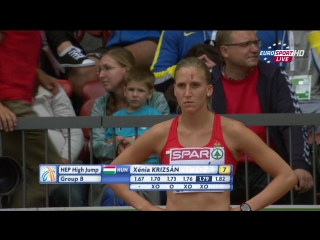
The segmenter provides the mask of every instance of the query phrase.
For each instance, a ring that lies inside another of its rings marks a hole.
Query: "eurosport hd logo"
[[[290,47],[285,44],[282,44],[285,49],[281,50],[261,50],[260,52],[260,56],[265,56],[264,60],[268,62],[269,63],[271,62],[266,60],[268,60],[267,56],[268,57],[273,56],[272,61],[275,62],[282,62],[287,63],[292,61],[293,59],[293,57],[298,58],[307,58],[307,57],[304,50],[290,50]],[[276,43],[272,45],[274,46],[269,46],[268,49],[271,49],[275,47],[276,45]],[[281,44],[280,42],[279,45]]]

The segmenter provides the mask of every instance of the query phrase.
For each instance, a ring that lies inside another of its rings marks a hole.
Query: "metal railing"
[[[68,117],[30,117],[18,118],[18,124],[15,130],[22,130],[22,146],[25,146],[24,131],[27,130],[42,129],[45,131],[49,129],[62,129],[83,128],[89,128],[89,129],[102,127],[106,128],[125,127],[150,127],[157,123],[174,118],[176,116],[170,115],[164,115],[162,116],[136,116],[128,117],[112,116],[96,117],[90,116]],[[303,125],[312,126],[313,144],[313,149],[316,149],[315,136],[315,126],[320,124],[320,114],[315,113],[313,114],[235,114],[229,115],[225,114],[221,114],[221,116],[225,116],[239,121],[248,126],[267,126],[267,137],[266,141],[268,145],[270,141],[268,132],[268,128],[272,126],[289,126],[290,166],[292,163],[292,154],[291,131],[292,126],[301,126]],[[313,166],[312,173],[314,178],[313,199],[315,205],[317,201],[316,173],[317,169]],[[26,190],[26,170],[25,157],[23,157],[22,169],[23,175],[23,183],[22,185],[25,198]],[[2,156],[2,147],[1,130],[0,133],[0,156]],[[313,154],[312,165],[315,166],[317,160],[315,154]],[[90,155],[89,164],[93,164],[93,155],[91,150]],[[90,139],[90,145],[92,150],[92,139]],[[247,187],[246,195],[248,200],[248,189]],[[48,134],[46,133],[46,141],[48,141]],[[69,156],[70,154],[70,143],[69,141]],[[69,192],[69,199],[71,199],[70,190]],[[292,198],[292,189],[291,191],[291,200]],[[47,200],[48,198],[48,190],[47,192]],[[45,160],[43,164],[47,163]],[[71,207],[71,200],[69,202]],[[93,202],[94,198],[90,201]],[[47,201],[47,207],[49,206]],[[91,194],[91,199],[93,195]]]

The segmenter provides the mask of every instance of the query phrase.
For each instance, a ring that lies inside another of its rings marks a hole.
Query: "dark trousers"
[[[262,191],[268,184],[267,173],[262,170],[258,165],[254,164],[248,164],[248,181],[249,197],[250,198],[246,199],[246,185],[245,164],[239,163],[236,170],[236,173],[233,180],[233,189],[231,192],[231,205],[237,205],[253,197]],[[313,191],[312,189],[306,193],[302,194],[298,194],[294,189],[293,191],[293,204],[298,205],[313,205]],[[291,204],[290,197],[290,192],[289,192],[275,203],[277,205],[284,204],[289,205]],[[270,182],[272,179],[270,176]]]
[[[39,184],[39,165],[45,163],[46,155],[45,132],[42,130],[25,130],[25,163],[27,172],[26,173],[26,207],[45,207],[46,201],[46,184]],[[2,137],[2,143],[3,155],[15,159],[23,167],[23,135],[21,130],[15,130],[11,132],[7,132],[1,131]],[[19,117],[38,117],[32,109],[30,104],[24,101],[14,100],[4,101],[1,103],[8,108]],[[23,186],[16,191],[16,192],[9,196],[8,208],[22,208],[24,204],[24,199]],[[48,138],[48,144],[47,148],[48,152],[47,158],[48,160],[48,164],[61,164],[60,158],[51,141]],[[59,185],[51,185],[49,188],[49,194],[55,190]]]
[[[61,184],[53,193],[50,197],[50,202],[52,207],[79,207],[88,206],[88,198],[89,184],[75,184],[71,185],[65,184]]]

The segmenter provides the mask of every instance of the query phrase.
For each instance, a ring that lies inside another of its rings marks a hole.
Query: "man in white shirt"
[[[34,95],[34,103],[32,107],[39,117],[74,117],[76,115],[71,102],[64,90],[59,85],[59,92],[54,96],[48,91],[41,86],[36,85]],[[82,130],[82,129],[71,128],[70,131],[70,138],[71,142],[70,147],[71,154],[71,159],[69,159],[69,150],[68,129],[52,129],[48,130],[48,135],[58,153],[61,158],[61,162],[67,164],[83,164],[78,159],[84,144],[84,136]],[[88,190],[88,185],[82,184],[75,184],[71,186],[72,196],[71,206],[88,206],[87,198]],[[51,199],[55,207],[64,207],[69,206],[69,185],[62,184],[51,196]]]

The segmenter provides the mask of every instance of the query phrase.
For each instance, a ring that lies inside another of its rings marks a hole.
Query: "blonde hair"
[[[207,84],[210,85],[211,83],[211,75],[209,70],[207,66],[204,61],[199,59],[195,57],[190,57],[182,59],[178,62],[175,69],[174,78],[175,79],[176,79],[176,74],[183,68],[194,67],[202,71],[205,78]],[[213,111],[211,103],[212,103],[212,97],[210,96],[211,97],[207,97],[207,108],[209,111]],[[181,113],[181,109],[179,105],[177,107],[177,113]],[[176,81],[174,79],[174,84],[175,82]]]
[[[101,57],[105,56],[109,56],[110,57],[115,61],[122,67],[129,67],[130,69],[134,67],[135,65],[135,59],[131,51],[123,47],[117,46],[113,47],[111,47],[107,49],[107,50]],[[116,105],[117,101],[113,92],[109,92],[109,97],[106,106],[106,115],[110,117],[113,113],[117,111]]]

